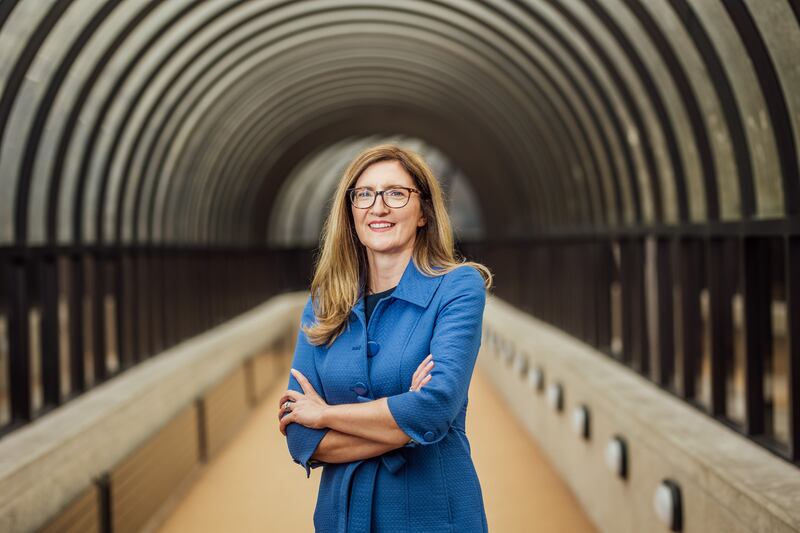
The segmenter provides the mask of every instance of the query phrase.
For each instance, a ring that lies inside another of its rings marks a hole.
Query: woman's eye
[[[368,190],[357,191],[357,197],[362,198],[367,198],[371,196],[372,192]]]
[[[403,191],[398,189],[393,189],[386,191],[386,195],[387,194],[392,197],[399,197],[403,196]]]

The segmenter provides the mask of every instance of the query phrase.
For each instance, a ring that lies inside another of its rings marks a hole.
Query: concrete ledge
[[[653,509],[653,494],[662,479],[669,478],[679,482],[683,503],[683,532],[800,531],[800,469],[779,458],[585,344],[496,298],[489,298],[484,322],[487,332],[479,361],[510,406],[562,475],[600,530],[618,532],[669,531],[657,518]],[[532,390],[522,370],[522,363],[544,370],[545,384],[560,383],[563,389],[563,411],[559,414],[548,406],[545,393]],[[614,435],[623,435],[629,448],[629,479],[620,479],[605,466],[605,446]],[[583,404],[590,410],[591,438],[587,442],[573,432],[571,422],[573,408]]]
[[[278,296],[240,316],[176,346],[129,370],[0,440],[0,532],[34,531],[82,492],[98,477],[122,460],[175,415],[255,352],[283,339],[293,341],[307,293],[301,292]]]

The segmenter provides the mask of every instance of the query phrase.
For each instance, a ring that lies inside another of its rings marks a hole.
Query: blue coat
[[[299,334],[292,365],[308,378],[318,393],[330,404],[363,402],[385,397],[396,423],[416,442],[375,458],[348,463],[324,464],[314,518],[317,533],[422,532],[486,532],[487,528],[480,485],[471,459],[470,445],[464,430],[468,389],[481,340],[482,320],[486,295],[482,276],[474,267],[464,266],[438,277],[425,276],[410,260],[395,291],[376,304],[366,332],[363,297],[352,311],[347,328],[330,347],[311,345],[302,330]],[[311,429],[293,422],[286,427],[288,448],[293,459],[307,470],[319,465],[309,460],[328,429]],[[420,391],[409,392],[413,371],[430,352],[435,362],[430,381]],[[301,318],[304,325],[315,321],[310,297]],[[303,391],[296,380],[290,376],[289,389]]]

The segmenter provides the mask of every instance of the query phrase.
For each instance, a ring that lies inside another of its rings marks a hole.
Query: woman
[[[439,183],[419,155],[393,145],[380,145],[360,153],[347,169],[337,189],[325,227],[309,299],[305,307],[287,391],[281,399],[278,415],[292,458],[307,469],[324,466],[314,518],[316,532],[478,532],[487,530],[480,485],[471,460],[465,425],[468,388],[479,348],[486,291],[491,285],[491,272],[481,264],[456,261],[452,232]]]

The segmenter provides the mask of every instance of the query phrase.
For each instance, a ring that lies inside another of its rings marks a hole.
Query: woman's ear
[[[426,225],[427,221],[425,216],[423,215],[422,214],[418,220],[418,227],[422,227]]]

